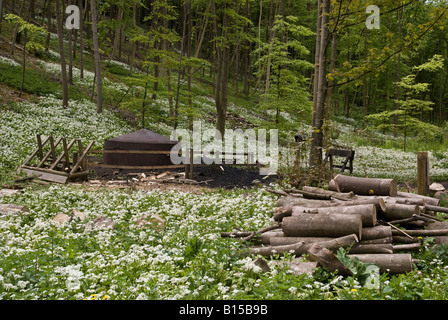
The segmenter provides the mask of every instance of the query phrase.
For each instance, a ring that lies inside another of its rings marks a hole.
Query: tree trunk
[[[95,70],[96,77],[97,93],[97,113],[102,113],[102,104],[103,100],[102,93],[102,85],[101,68],[101,64],[99,46],[98,38],[97,17],[97,11],[96,7],[95,0],[90,0],[91,7],[92,23],[92,33],[94,50]]]
[[[11,56],[14,56],[15,50],[15,46],[19,25],[17,22],[14,28],[11,43],[11,48],[10,52]],[[25,0],[22,0],[22,4],[21,4],[19,12],[19,16],[22,16],[24,8]]]
[[[113,47],[111,55],[111,59],[115,59],[117,57],[117,53],[119,50],[120,43],[121,37],[121,31],[122,29],[121,22],[123,19],[123,5],[124,5],[121,0],[118,4],[117,20],[118,22],[115,32],[114,38]]]
[[[79,36],[80,56],[80,79],[83,80],[84,78],[84,38],[83,34],[84,28],[83,23],[84,25],[83,16],[84,18],[83,0],[78,0],[78,5],[80,9],[80,23]]]
[[[217,45],[216,52],[217,50],[217,74],[215,86],[215,99],[217,115],[216,124],[216,129],[220,132],[222,137],[224,138],[227,108],[227,101],[229,70],[230,52],[228,40],[228,29],[230,25],[230,16],[226,11],[228,8],[226,3],[224,3],[224,8],[222,8],[222,26],[218,28],[218,22],[215,18],[215,36],[221,38],[221,43]],[[213,10],[216,15],[216,3],[214,3]]]
[[[20,98],[23,92],[25,79],[26,67],[26,54],[27,36],[27,31],[25,28],[23,38],[23,52],[22,71],[22,76],[21,89],[19,95]]]
[[[45,44],[45,49],[46,53],[48,53],[50,45],[52,27],[51,18],[52,18],[51,9],[52,7],[51,2],[52,1],[48,0],[47,15],[46,14],[47,22],[47,34]],[[83,0],[79,0],[81,1]]]
[[[316,96],[313,97],[313,101],[317,100],[313,108],[312,125],[312,138],[309,162],[310,167],[318,169],[322,166],[323,131],[322,133],[325,109],[325,101],[327,90],[327,82],[326,78],[327,72],[327,49],[329,34],[328,26],[329,18],[330,0],[322,0],[322,12],[320,50],[319,58],[316,62],[319,66],[319,71],[318,76]]]
[[[178,124],[179,118],[178,120],[178,115],[180,92],[181,81],[182,69],[182,60],[184,55],[185,47],[185,39],[187,32],[186,33],[187,23],[187,18],[186,14],[187,8],[187,4],[185,1],[183,8],[183,23],[181,45],[179,57],[178,68],[177,87],[175,104],[174,109],[174,122],[173,129],[176,129]]]
[[[390,196],[395,197],[397,194],[397,182],[393,179],[364,178],[355,177],[349,176],[345,176],[340,174],[330,181],[329,185],[329,189],[333,191],[344,192],[353,192],[360,195],[371,195]]]
[[[68,30],[68,38],[69,36],[68,45],[69,60],[68,69],[68,82],[69,84],[73,84],[73,61],[74,57],[73,50],[74,45],[73,44],[73,29],[69,29],[71,30]],[[71,2],[71,1],[69,0],[68,3],[70,6]]]
[[[136,41],[132,41],[132,51],[130,59],[130,63],[129,76],[132,76],[133,69],[135,61],[136,51],[137,45]],[[132,19],[133,27],[136,28],[137,26],[137,5],[135,2],[133,5],[133,12]]]
[[[308,250],[315,244],[311,243],[298,242],[294,244],[279,246],[255,247],[249,248],[249,254],[253,254],[265,256],[279,255],[281,257],[286,253],[290,253],[299,256],[308,253]],[[342,247],[343,248],[349,247],[354,243],[358,242],[357,236],[353,234],[345,236],[326,241],[318,242],[318,244],[322,247],[332,251],[335,251]]]
[[[376,225],[377,219],[377,215],[376,206],[373,204],[363,204],[365,205],[343,206],[327,207],[311,209],[303,207],[293,207],[292,212],[292,216],[300,215],[305,213],[309,213],[311,214],[315,213],[319,214],[333,214],[356,215],[360,215],[363,227],[372,227]]]
[[[63,107],[68,109],[68,83],[66,67],[65,51],[64,48],[63,29],[61,15],[60,0],[55,0],[56,6],[55,8],[56,12],[57,27],[59,46],[59,50],[61,62],[61,74],[63,93]]]
[[[335,84],[335,80],[331,80],[330,82],[329,80],[329,86],[327,92],[326,102],[325,117],[325,123],[329,123],[331,116],[332,103],[333,85]],[[332,35],[331,57],[330,60],[330,72],[332,73],[336,66],[337,50],[338,36],[337,32],[333,32]],[[324,137],[327,142],[325,145],[329,144],[328,143],[329,130],[329,126],[325,128],[325,137]]]
[[[355,234],[360,240],[362,237],[362,223],[360,215],[329,214],[319,214],[315,215],[309,214],[303,214],[284,218],[283,217],[282,225],[282,229],[286,237],[287,236],[314,237],[339,237],[351,234]]]
[[[3,0],[0,0],[0,36],[2,32],[2,25],[3,9]]]

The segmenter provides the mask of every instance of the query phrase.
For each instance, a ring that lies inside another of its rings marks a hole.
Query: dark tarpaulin
[[[144,129],[113,138],[104,142],[104,150],[134,150],[169,151],[179,142],[175,141],[172,141],[167,137],[146,129]],[[105,164],[113,165],[134,166],[154,166],[171,165],[172,163],[169,155],[163,155],[141,154],[136,153],[130,154],[109,154],[105,153],[103,159]]]

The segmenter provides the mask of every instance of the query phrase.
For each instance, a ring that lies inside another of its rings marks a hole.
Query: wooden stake
[[[417,184],[418,194],[421,195],[425,195],[428,193],[429,189],[429,163],[428,152],[418,152],[417,157]]]

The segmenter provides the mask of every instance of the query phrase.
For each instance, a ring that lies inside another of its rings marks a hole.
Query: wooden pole
[[[418,194],[421,195],[425,195],[428,193],[429,189],[429,163],[428,152],[418,152],[417,157],[417,184]]]

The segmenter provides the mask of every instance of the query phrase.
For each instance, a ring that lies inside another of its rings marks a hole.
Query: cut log
[[[394,235],[392,238],[393,243],[398,244],[407,244],[416,243],[420,243],[420,239],[417,237],[412,237],[410,238],[405,236],[399,235]]]
[[[321,188],[305,186],[302,190],[310,193],[324,195],[329,197],[333,199],[344,200],[344,201],[349,200],[355,200],[358,198],[353,192],[343,193],[329,190],[321,189]]]
[[[428,223],[424,221],[410,221],[412,222],[407,222],[400,224],[401,227],[407,229],[411,230],[414,229],[423,229]]]
[[[249,248],[248,252],[242,254],[252,254],[266,256],[270,256],[277,255],[280,257],[284,256],[285,253],[289,253],[298,256],[302,255],[308,252],[308,251],[314,243],[309,243],[299,242],[294,244],[279,246],[253,247]],[[346,236],[333,239],[328,241],[318,242],[320,246],[332,251],[336,250],[340,248],[346,248],[358,242],[359,238],[355,234],[351,234]]]
[[[329,241],[334,239],[336,238],[324,237],[271,237],[269,241],[269,244],[273,246],[286,245],[292,244],[300,242],[309,243],[316,243],[325,241]]]
[[[308,214],[298,215],[284,218],[282,224],[282,229],[286,237],[339,237],[351,234],[355,234],[360,240],[362,235],[362,223],[360,215],[329,214],[318,214],[314,215]]]
[[[385,201],[381,198],[369,197],[369,198],[354,200],[347,201],[337,204],[337,206],[352,206],[357,205],[374,204],[376,208],[377,212],[383,212],[385,209]]]
[[[391,227],[389,226],[374,226],[376,227],[363,228],[362,231],[362,241],[363,241],[386,238],[392,237]]]
[[[447,236],[448,234],[448,230],[441,229],[429,230],[426,229],[422,230],[406,230],[406,233],[410,235],[410,236],[423,237],[430,236],[428,237],[437,236]],[[393,237],[394,236],[400,235],[400,232],[397,230],[392,230]]]
[[[271,240],[273,239],[280,238],[280,239],[284,238],[284,235],[282,231],[268,231],[258,236],[261,241],[261,244],[266,245],[267,245],[271,244]]]
[[[327,269],[331,272],[338,271],[338,274],[343,275],[351,275],[350,271],[331,251],[326,248],[324,248],[318,244],[314,244],[308,251],[309,254],[312,260],[318,262],[319,265]]]
[[[380,272],[394,274],[406,273],[412,271],[412,258],[411,254],[349,254],[348,256],[352,259],[358,258],[361,262],[375,264],[380,268]]]
[[[297,207],[293,207],[292,212],[293,216],[300,214],[307,213],[330,214],[358,215],[362,216],[361,217],[363,227],[371,227],[375,226],[377,221],[376,208],[375,204],[362,204],[364,205],[342,206],[329,207],[315,208]]]
[[[388,196],[365,196],[361,195],[356,197],[358,200],[362,200],[375,198],[379,198],[383,199],[385,203],[397,203],[402,204],[415,205],[424,206],[424,204],[425,204],[423,199],[415,198],[394,197]]]
[[[296,206],[320,207],[323,206],[332,206],[341,201],[327,200],[317,200],[307,199],[299,197],[296,197],[288,195],[280,198],[277,201],[277,207],[284,207],[286,208]]]
[[[304,198],[306,199],[323,200],[330,200],[332,199],[331,195],[311,191],[292,189],[288,189],[284,191],[286,192],[293,195],[300,195]]]
[[[362,199],[356,200],[341,201],[339,200],[324,201],[320,200],[314,200],[299,198],[281,197],[277,202],[277,208],[274,210],[282,210],[286,211],[291,210],[295,206],[299,206],[309,208],[318,208],[340,206],[351,206],[369,204],[375,204],[378,213],[385,210],[385,202],[382,198],[378,197],[367,197]]]
[[[389,237],[381,238],[377,239],[365,240],[360,241],[361,244],[379,244],[392,243],[393,241],[393,237],[391,236]],[[363,236],[364,238],[364,233]]]
[[[384,213],[385,217],[390,220],[402,219],[409,218],[420,213],[420,209],[418,205],[411,205],[395,203],[386,203],[386,207]]]
[[[395,252],[391,243],[387,244],[367,244],[357,243],[359,244],[355,244],[349,251],[349,254],[392,254]]]
[[[390,196],[394,197],[397,196],[397,182],[393,179],[364,178],[355,177],[338,174],[335,178],[330,181],[329,185],[329,189],[333,191],[342,192],[353,192],[358,195],[369,195]]]
[[[282,207],[278,207],[274,209],[274,213],[273,217],[274,221],[279,222],[285,217],[293,215],[292,214],[292,208],[294,207],[286,207],[288,208]]]
[[[412,193],[398,191],[397,194],[397,196],[405,198],[414,198],[421,199],[423,200],[425,205],[427,205],[438,206],[440,202],[440,199],[438,199],[431,197],[420,195]]]
[[[248,236],[243,238],[244,241],[248,241],[252,239],[254,237],[258,235],[260,235],[266,232],[268,232],[272,230],[280,229],[282,227],[278,224],[274,225],[272,225],[257,231],[253,232]]]
[[[414,243],[410,244],[405,244],[397,245],[393,245],[393,248],[394,252],[407,251],[411,251],[416,252],[414,251],[419,251],[421,247],[421,244],[419,243]]]
[[[443,213],[448,213],[448,208],[444,207],[437,206],[431,205],[425,205],[425,212],[427,211],[431,211]]]

